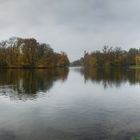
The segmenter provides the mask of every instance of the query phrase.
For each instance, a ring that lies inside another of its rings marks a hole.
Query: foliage
[[[50,46],[50,45],[43,43],[44,44],[39,43],[33,38],[21,39],[23,38],[17,38],[17,40],[16,41],[14,37],[14,41],[11,40],[13,39],[8,39],[11,41],[2,41],[0,44],[0,67],[9,67],[18,68],[16,67],[25,68],[37,68],[35,67],[42,68],[53,67],[64,66],[68,66],[69,64],[69,60],[66,54],[67,53],[61,52],[63,53],[55,53],[51,47]]]
[[[118,67],[122,66],[139,65],[140,63],[140,50],[134,48],[130,48],[129,51],[125,51],[123,50],[119,47],[115,47],[115,48],[107,46],[103,46],[105,47],[101,50],[103,51],[95,51],[91,53],[88,53],[85,51],[83,59],[83,65],[86,67],[112,67],[116,66]]]

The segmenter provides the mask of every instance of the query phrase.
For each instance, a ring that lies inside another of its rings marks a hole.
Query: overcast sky
[[[40,42],[49,43],[54,50],[59,52],[64,51],[68,54],[71,61],[75,60],[83,55],[84,50],[91,51],[95,50],[100,49],[105,45],[116,46],[120,46],[124,49],[129,49],[127,48],[133,47],[140,48],[140,0],[0,0],[0,40],[7,39],[12,36],[25,37],[32,37],[36,38]]]

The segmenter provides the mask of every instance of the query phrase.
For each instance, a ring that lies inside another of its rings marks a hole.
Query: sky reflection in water
[[[48,139],[49,140],[94,140],[131,140],[132,136],[140,136],[140,92],[140,70],[130,69],[111,69],[101,70],[77,68],[69,68],[71,69],[42,70],[9,70],[0,72],[0,140],[6,139],[7,140],[37,140],[39,139],[44,140]]]

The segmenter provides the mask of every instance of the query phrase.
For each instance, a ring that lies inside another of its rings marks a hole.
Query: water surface
[[[0,140],[131,140],[133,136],[140,136],[140,69],[109,69],[104,70],[90,69],[76,68],[64,69],[60,69],[52,70],[1,70],[0,73]]]

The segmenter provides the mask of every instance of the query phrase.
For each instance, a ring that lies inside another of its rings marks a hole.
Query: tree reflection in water
[[[105,86],[103,87],[106,88],[109,86],[114,86],[119,87],[122,83],[129,82],[129,84],[134,85],[132,84],[140,83],[140,69],[136,69],[122,68],[124,69],[120,68],[112,68],[104,69],[88,68],[81,68],[76,70],[78,71],[83,75],[84,75],[85,84],[88,80],[91,80],[92,82],[101,83]]]
[[[19,69],[0,70],[0,94],[2,95],[9,96],[11,100],[20,100],[35,99],[37,96],[39,92],[46,92],[51,89],[55,81],[60,80],[63,82],[67,79],[68,74],[69,70],[65,68],[59,68],[55,69],[45,69],[31,70],[23,69],[25,70]]]

